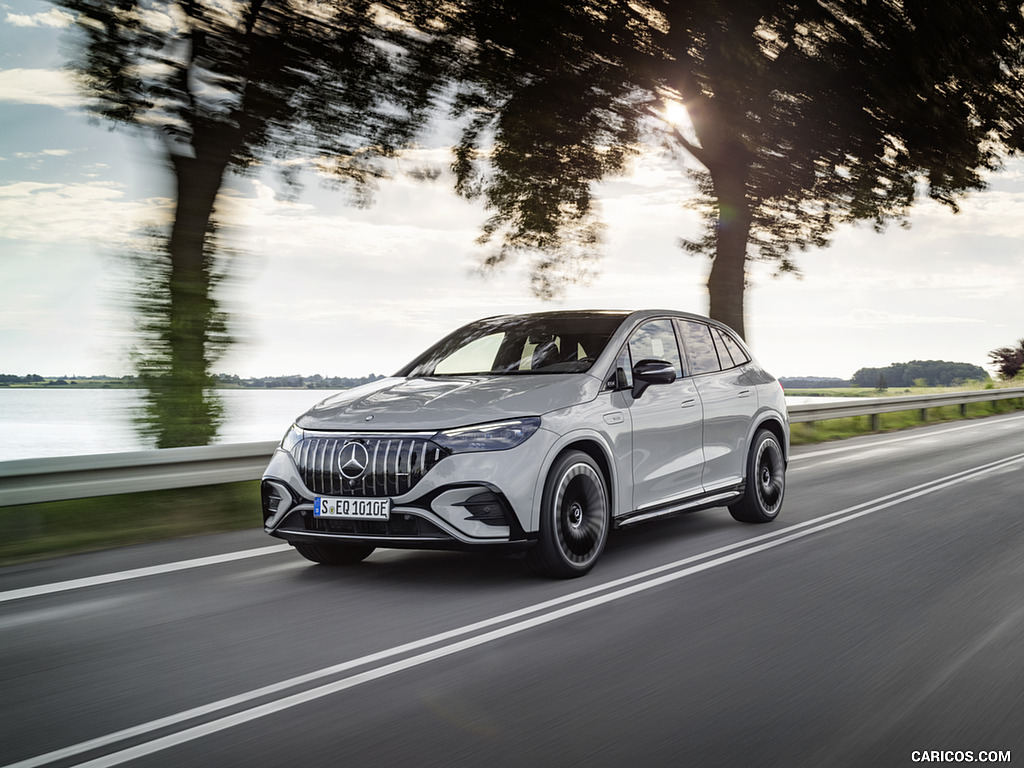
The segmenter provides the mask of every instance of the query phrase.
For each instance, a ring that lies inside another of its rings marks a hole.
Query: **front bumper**
[[[536,517],[534,510],[545,460],[557,436],[542,428],[521,445],[508,450],[453,454],[443,458],[424,475],[414,487],[404,494],[393,496],[389,521],[314,518],[313,509],[314,492],[307,487],[290,453],[278,448],[264,475],[261,487],[265,530],[268,534],[293,542],[331,540],[364,543],[379,547],[429,549],[526,548],[536,539]]]

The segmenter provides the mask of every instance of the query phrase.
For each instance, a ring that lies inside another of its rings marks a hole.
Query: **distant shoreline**
[[[109,390],[132,390],[145,391],[144,387],[135,383],[129,384],[99,384],[87,382],[83,383],[69,383],[64,385],[48,384],[10,384],[0,383],[0,389],[17,390],[50,390],[63,391],[72,389]],[[320,390],[329,391],[350,388],[348,387],[273,386],[218,385],[211,388],[218,391],[249,390]]]
[[[270,389],[291,390],[319,390],[334,391],[351,388],[385,378],[377,374],[361,377],[325,377],[321,375],[305,376],[294,375],[251,378],[243,378],[222,374],[214,377],[211,388],[215,390],[266,390]],[[146,387],[135,377],[131,376],[118,378],[101,376],[89,377],[45,377],[37,375],[19,376],[0,374],[0,388],[57,390],[78,389],[125,389],[145,391]]]

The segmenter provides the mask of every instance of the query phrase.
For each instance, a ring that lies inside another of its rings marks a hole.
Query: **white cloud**
[[[49,106],[65,109],[74,109],[82,106],[84,101],[77,91],[72,77],[68,72],[58,69],[17,69],[0,70],[0,102]]]
[[[1024,219],[1019,215],[1024,202],[1024,191],[1018,189],[1010,191],[991,189],[975,193],[961,202],[959,213],[954,213],[945,206],[931,201],[920,204],[912,219],[913,227],[927,228],[932,240],[941,241],[951,236],[976,236],[1018,238],[1024,236]]]
[[[855,328],[890,329],[895,326],[918,325],[944,325],[970,323],[983,323],[981,319],[953,316],[931,316],[864,308],[852,311],[849,316],[838,318],[829,318],[824,320],[822,324],[834,327]]]
[[[74,150],[63,149],[48,149],[37,152],[16,152],[14,156],[20,159],[32,159],[42,157],[61,157],[71,155]]]
[[[57,243],[87,240],[116,245],[129,236],[144,216],[157,217],[167,201],[157,200],[128,201],[121,186],[112,182],[63,183],[16,182],[0,186],[0,238],[40,243]]]
[[[17,27],[41,27],[62,28],[71,25],[74,21],[74,16],[58,9],[54,9],[34,14],[23,14],[7,13],[5,22]]]

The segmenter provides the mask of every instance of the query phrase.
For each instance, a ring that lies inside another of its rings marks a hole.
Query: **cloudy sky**
[[[545,303],[532,297],[522,264],[483,279],[475,270],[483,254],[474,241],[486,212],[454,196],[444,178],[432,185],[397,176],[377,189],[373,208],[347,207],[344,195],[309,182],[299,196],[286,197],[275,177],[232,179],[221,210],[230,211],[240,258],[226,300],[236,319],[239,342],[217,370],[247,376],[317,373],[344,376],[391,372],[455,326],[490,314],[560,308],[674,308],[706,313],[707,261],[683,254],[676,240],[696,233],[696,220],[681,206],[693,189],[671,160],[654,153],[638,159],[631,174],[601,187],[607,240],[597,273],[587,285],[572,286],[561,300]],[[80,112],[75,91],[63,67],[63,15],[39,0],[0,0],[0,373],[56,375],[128,373],[132,320],[122,307],[132,277],[122,257],[135,231],[166,212],[168,181],[154,150],[145,140],[90,123]],[[991,180],[991,189],[967,200],[958,216],[930,202],[917,206],[908,231],[894,226],[880,236],[866,227],[841,229],[831,248],[799,255],[803,279],[771,277],[771,269],[755,265],[747,295],[747,337],[756,354],[775,375],[850,376],[857,368],[918,359],[943,359],[988,365],[987,352],[1024,336],[1024,163],[1014,162]],[[447,149],[425,146],[418,157],[446,166]]]

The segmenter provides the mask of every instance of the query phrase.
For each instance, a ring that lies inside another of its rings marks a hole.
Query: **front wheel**
[[[777,516],[782,506],[785,488],[786,465],[782,449],[775,435],[768,430],[763,429],[756,433],[747,458],[746,484],[743,498],[728,508],[736,521],[751,523],[764,523],[773,521]]]
[[[527,562],[534,571],[555,578],[571,578],[581,576],[590,570],[604,549],[610,526],[610,508],[607,484],[599,467],[590,456],[580,451],[568,451],[556,461],[546,480],[542,501],[538,543],[527,553]]]
[[[293,546],[299,554],[311,561],[319,564],[334,565],[340,565],[357,563],[368,557],[374,550],[374,546],[346,543],[329,542],[321,543],[293,542]]]

